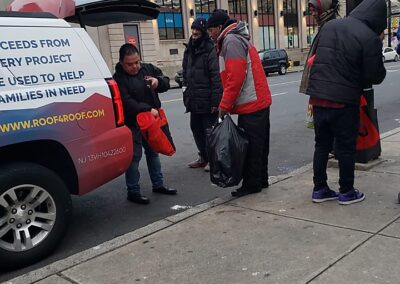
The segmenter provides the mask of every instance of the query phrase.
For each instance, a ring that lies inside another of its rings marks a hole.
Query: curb
[[[19,284],[34,283],[66,270],[72,267],[91,260],[97,257],[118,249],[128,244],[144,238],[174,225],[209,209],[229,202],[237,198],[229,196],[225,196],[194,206],[194,207],[179,213],[175,214],[123,235],[105,242],[99,245],[75,254],[64,259],[60,260],[38,269],[4,282],[8,284]],[[287,174],[270,177],[270,185],[275,184],[299,175],[312,169],[312,162]],[[394,135],[400,132],[400,127],[381,134],[381,140]]]
[[[301,68],[301,69],[289,71],[288,69],[287,73],[289,74],[290,73],[299,73],[303,72],[303,68]]]

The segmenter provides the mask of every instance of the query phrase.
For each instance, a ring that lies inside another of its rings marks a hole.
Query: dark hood
[[[363,22],[377,34],[381,34],[387,27],[387,8],[385,0],[364,0],[351,12],[349,16],[357,19]]]

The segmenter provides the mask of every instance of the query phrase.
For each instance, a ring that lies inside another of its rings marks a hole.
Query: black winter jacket
[[[123,104],[125,123],[127,126],[132,127],[136,126],[136,117],[138,113],[149,111],[153,108],[157,109],[161,107],[161,103],[157,93],[166,92],[170,87],[169,78],[163,75],[162,71],[158,68],[151,64],[142,63],[138,74],[134,76],[130,75],[123,70],[123,69],[119,62],[116,66],[116,71],[113,77],[117,83],[119,88]],[[144,78],[146,76],[157,77],[159,84],[158,88],[154,91],[148,87]]]
[[[354,9],[347,18],[329,21],[322,28],[317,39],[316,46],[316,53],[314,63],[311,68],[308,86],[306,94],[315,97],[345,104],[358,105],[360,101],[360,96],[363,92],[363,89],[382,82],[387,74],[382,59],[382,42],[378,36],[386,28],[387,20],[387,10],[385,0],[364,0],[361,4]]]
[[[183,85],[187,88],[184,92],[184,102],[187,112],[200,113],[210,113],[212,107],[218,107],[223,93],[221,80],[219,72],[219,64],[214,43],[208,37],[203,39],[198,47],[194,48],[192,37],[190,40],[185,51],[182,67],[183,67]]]

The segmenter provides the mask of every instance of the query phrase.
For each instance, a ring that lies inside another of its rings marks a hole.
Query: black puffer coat
[[[169,78],[163,75],[162,71],[158,68],[151,64],[142,63],[139,71],[137,75],[133,76],[126,73],[120,63],[117,63],[115,70],[116,71],[113,77],[117,83],[119,88],[122,100],[124,112],[125,122],[127,126],[132,127],[136,125],[136,117],[138,113],[149,111],[153,108],[157,109],[161,107],[161,103],[157,93],[167,92],[170,87]],[[155,91],[151,90],[147,85],[144,79],[145,76],[150,76],[158,79],[159,85]]]
[[[327,22],[320,31],[316,44],[316,54],[313,66],[311,68],[308,86],[306,93],[311,96],[336,102],[355,105],[359,104],[363,88],[369,87],[374,84],[378,84],[382,82],[387,74],[382,59],[382,42],[378,35],[385,30],[387,23],[387,9],[385,0],[364,0],[360,5],[355,8],[347,18]]]
[[[222,86],[219,71],[219,65],[214,43],[207,37],[203,38],[199,46],[195,48],[193,45],[193,39],[191,38],[185,52],[182,66],[183,68],[183,85],[187,88],[184,92],[184,102],[187,112],[200,113],[210,113],[212,107],[218,107],[222,96]]]

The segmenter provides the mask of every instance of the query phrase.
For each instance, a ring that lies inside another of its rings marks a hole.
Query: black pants
[[[213,114],[209,113],[210,114],[198,114],[191,112],[190,117],[190,125],[196,145],[198,149],[200,156],[206,161],[208,161],[208,157],[206,147],[206,129],[210,129],[215,123],[217,119],[218,115],[217,113]]]
[[[269,147],[270,125],[270,109],[268,108],[251,114],[239,115],[238,120],[238,126],[244,129],[249,140],[249,144],[247,156],[244,168],[243,184],[242,185],[244,189],[251,191],[259,191],[262,187],[262,183],[268,181],[268,163]]]
[[[326,172],[329,153],[334,146],[334,152],[339,164],[339,177],[340,192],[343,193],[353,190],[354,182],[355,158],[356,154],[356,141],[358,134],[360,121],[359,106],[346,106],[348,107],[338,109],[317,107],[313,108],[315,136],[315,148],[313,164],[314,173],[313,182],[314,180],[315,191],[327,185],[327,176]]]

